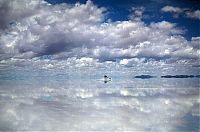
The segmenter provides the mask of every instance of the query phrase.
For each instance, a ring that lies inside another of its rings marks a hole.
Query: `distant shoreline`
[[[200,78],[200,75],[164,75],[162,76],[158,76],[161,78]],[[147,75],[138,75],[133,78],[147,79],[153,78],[157,78],[157,76]]]

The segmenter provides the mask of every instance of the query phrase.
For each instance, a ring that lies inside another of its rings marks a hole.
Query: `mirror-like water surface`
[[[20,69],[16,70],[9,69],[1,70],[0,83],[0,129],[3,130],[125,130],[148,131],[199,131],[199,106],[200,102],[199,93],[199,78],[161,78],[157,76],[154,78],[146,79],[134,78],[135,71],[131,72],[114,71],[88,70],[67,70],[63,71],[47,70]],[[102,79],[104,74],[108,74],[112,79],[112,81],[105,83]]]

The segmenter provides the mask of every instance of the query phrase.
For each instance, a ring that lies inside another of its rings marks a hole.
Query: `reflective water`
[[[144,79],[134,78],[135,71],[131,72],[124,71],[104,71],[92,69],[88,70],[73,69],[67,70],[53,70],[17,69],[10,69],[2,68],[0,74],[0,130],[125,130],[148,131],[199,131],[199,124],[200,114],[199,109],[200,103],[199,92],[200,88],[199,78],[187,78],[183,79],[161,78],[158,75],[156,78]],[[102,80],[104,73],[112,77],[112,81],[106,83]]]

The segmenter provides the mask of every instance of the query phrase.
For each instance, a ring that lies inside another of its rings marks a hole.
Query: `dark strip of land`
[[[200,75],[162,75],[164,76],[159,76],[162,78],[200,78]],[[135,76],[135,78],[146,79],[154,78],[157,76],[145,75],[137,75],[139,76]]]
[[[161,78],[199,78],[200,76],[200,75],[164,75],[166,76],[161,76]]]

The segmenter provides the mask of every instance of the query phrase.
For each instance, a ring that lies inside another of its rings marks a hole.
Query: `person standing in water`
[[[104,75],[104,83],[106,83],[112,80],[111,79],[111,78],[106,75]]]

